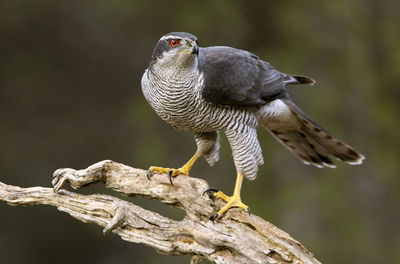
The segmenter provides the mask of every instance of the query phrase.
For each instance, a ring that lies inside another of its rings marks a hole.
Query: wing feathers
[[[199,69],[204,74],[205,82],[205,86],[202,92],[203,99],[216,104],[225,105],[242,105],[247,106],[262,105],[273,100],[286,91],[284,77],[289,76],[276,70],[268,63],[259,59],[258,57],[251,53],[246,51],[232,48],[215,46],[216,47],[200,48],[198,57],[199,61]]]

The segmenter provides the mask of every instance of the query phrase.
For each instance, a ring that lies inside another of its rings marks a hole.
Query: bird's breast
[[[176,80],[177,79],[162,79],[154,80],[145,73],[142,79],[142,90],[145,97],[156,113],[165,121],[177,129],[182,130],[193,130],[198,122],[195,117],[200,114],[199,99],[195,92],[198,87],[203,84],[196,79],[196,78]]]
[[[255,127],[259,124],[252,108],[235,106],[221,106],[205,101],[202,97],[201,93],[204,83],[202,74],[195,78],[191,78],[191,81],[175,81],[166,79],[154,81],[149,75],[145,73],[142,79],[142,88],[144,96],[157,114],[165,121],[178,130],[185,130],[193,132],[209,132],[219,130],[235,129],[246,126]]]

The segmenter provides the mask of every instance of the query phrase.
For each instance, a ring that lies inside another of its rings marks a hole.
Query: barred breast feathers
[[[144,92],[146,98],[159,116],[174,127],[180,130],[188,130],[194,132],[206,132],[218,130],[232,129],[238,124],[243,123],[252,127],[256,127],[258,123],[253,111],[237,106],[218,106],[208,102],[203,99],[201,94],[204,83],[204,76],[197,69],[189,73],[184,74],[185,77],[163,78],[159,77],[165,73],[158,73],[153,70],[149,70],[144,75],[142,80],[145,84],[142,85]]]

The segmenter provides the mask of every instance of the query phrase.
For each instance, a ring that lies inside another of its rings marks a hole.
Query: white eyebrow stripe
[[[171,39],[181,39],[183,38],[179,36],[169,35],[168,36],[164,36],[161,38],[160,39],[160,40]]]

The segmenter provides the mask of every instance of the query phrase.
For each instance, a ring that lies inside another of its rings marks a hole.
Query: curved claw
[[[173,170],[170,170],[168,173],[168,178],[171,184],[172,185],[173,185],[172,178]]]
[[[214,222],[218,217],[219,216],[217,212],[216,214],[210,217],[210,219],[214,224]]]
[[[150,168],[148,169],[146,174],[149,181],[151,181],[151,176],[152,178],[153,174]]]
[[[204,196],[205,193],[209,193],[213,192],[217,193],[219,190],[215,188],[211,188],[213,187],[209,188],[208,189],[204,191],[202,195]]]
[[[251,213],[250,207],[247,208],[248,213],[249,217]]]

